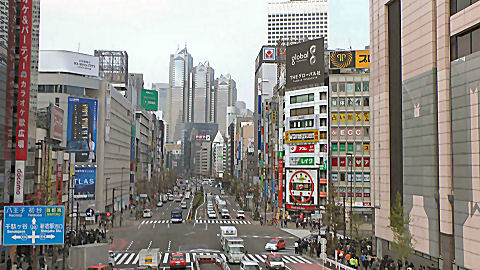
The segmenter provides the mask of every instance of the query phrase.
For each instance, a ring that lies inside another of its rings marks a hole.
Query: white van
[[[223,248],[225,241],[225,239],[229,237],[237,237],[237,230],[235,226],[220,226],[220,242]]]
[[[152,249],[141,249],[138,255],[139,257],[138,265],[139,267],[144,266],[153,267],[157,268],[159,266],[161,258],[160,251],[157,247]]]
[[[228,245],[244,245],[244,240],[242,238],[236,237],[228,237],[226,238],[225,239],[224,246],[222,247],[224,251],[225,251]]]
[[[225,254],[229,263],[240,263],[245,255],[245,249],[243,245],[235,244],[231,244],[233,245],[227,245],[226,249]]]

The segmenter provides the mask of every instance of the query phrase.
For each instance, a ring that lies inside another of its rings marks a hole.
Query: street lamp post
[[[353,154],[351,153],[347,153],[348,158],[349,156],[350,168],[350,175],[351,179],[350,180],[350,195],[351,193],[350,200],[350,239],[352,236],[352,228],[353,202],[353,162]],[[348,177],[347,178],[348,180]]]

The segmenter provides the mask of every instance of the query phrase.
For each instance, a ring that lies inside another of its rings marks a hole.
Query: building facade
[[[346,206],[349,207],[352,203],[353,211],[364,214],[371,219],[372,193],[370,177],[370,121],[369,116],[370,112],[369,101],[369,72],[359,71],[351,73],[329,74],[330,124],[331,180],[336,193],[336,199],[338,203],[342,203],[345,196]]]
[[[379,254],[388,253],[388,245],[393,239],[389,224],[390,210],[397,194],[401,195],[405,214],[413,217],[408,230],[416,240],[414,247],[416,254],[423,257],[424,265],[434,264],[444,269],[477,269],[480,256],[480,240],[477,232],[480,222],[480,213],[478,205],[480,191],[479,182],[479,120],[478,91],[480,80],[479,66],[480,52],[480,2],[476,1],[411,1],[371,1],[370,33],[372,54],[376,55],[371,64],[371,101],[370,108],[372,116],[372,180],[375,187],[374,197],[377,250]]]
[[[234,106],[237,100],[237,93],[236,82],[232,78],[230,74],[222,75],[215,80],[215,85],[216,101],[215,99],[216,107],[215,111],[216,117],[216,122],[221,133],[225,135],[227,132],[227,106]]]
[[[169,79],[169,85],[167,111],[167,141],[171,142],[174,141],[181,140],[182,136],[183,126],[184,122],[191,122],[193,115],[193,95],[191,86],[193,63],[193,58],[188,52],[186,48],[185,48],[170,56]]]
[[[212,115],[214,115],[214,112],[212,112],[212,99],[215,99],[212,95],[214,87],[214,69],[210,66],[208,61],[204,63],[200,63],[195,67],[193,69],[193,93],[194,111],[193,122],[199,123],[212,122]]]
[[[287,1],[280,1],[269,3],[267,8],[268,10],[268,26],[267,45],[276,45],[279,40],[296,42],[299,41],[316,39],[323,37],[326,45],[328,41],[328,0],[291,0]]]
[[[167,109],[168,100],[168,96],[169,84],[167,83],[152,83],[152,89],[157,91],[158,93],[158,111],[162,113],[163,119],[166,119]]]

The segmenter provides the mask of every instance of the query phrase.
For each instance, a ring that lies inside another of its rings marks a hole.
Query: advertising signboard
[[[247,149],[248,153],[254,153],[255,147],[254,142],[254,138],[248,138],[248,147]]]
[[[292,145],[288,147],[289,151],[289,153],[314,153],[315,151],[315,144],[307,144],[303,145]]]
[[[96,171],[96,167],[85,167],[75,166],[75,176],[74,199],[95,199],[95,193]]]
[[[5,206],[4,211],[3,234],[3,245],[7,246],[16,245],[64,245],[64,230],[65,210],[65,206]]]
[[[141,90],[141,107],[146,110],[155,111],[159,110],[158,109],[158,92],[154,90],[142,89]]]
[[[286,204],[307,205],[316,205],[318,202],[318,187],[317,170],[307,169],[294,169],[291,168],[287,169],[286,182]]]
[[[356,68],[370,68],[370,50],[359,50],[357,51],[334,51],[330,53],[330,69]]]
[[[210,135],[195,135],[195,140],[206,141],[210,141]]]
[[[80,98],[74,97],[68,97],[68,112],[67,135],[67,151],[75,154],[76,162],[96,162],[97,129],[97,123],[98,101],[93,99]]]
[[[285,142],[288,143],[309,143],[318,142],[319,140],[319,134],[318,130],[304,130],[300,131],[286,131],[285,134]]]
[[[89,55],[75,52],[56,50],[41,50],[39,53],[39,72],[57,72],[78,74],[82,75],[98,77],[99,75],[99,57]]]
[[[50,138],[51,138],[58,141],[63,141],[63,124],[64,112],[61,108],[54,105],[55,104],[50,104]]]
[[[315,157],[298,157],[294,156],[296,157],[290,157],[289,160],[290,160],[289,164],[286,165],[288,166],[311,166],[315,165]]]
[[[324,71],[324,39],[320,38],[288,46],[286,53],[286,86],[287,90],[305,88],[309,86],[319,85],[323,83]]]

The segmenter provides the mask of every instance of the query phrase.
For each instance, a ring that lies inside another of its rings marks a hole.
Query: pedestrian
[[[6,264],[6,268],[7,266],[6,270],[11,270],[12,266],[12,263],[10,258],[8,258]]]
[[[298,248],[299,250],[299,245],[298,241],[296,241],[294,242],[295,254],[298,254],[299,253]]]
[[[378,259],[379,258],[375,258],[374,262],[372,264],[372,270],[379,270],[380,268],[380,263]]]

